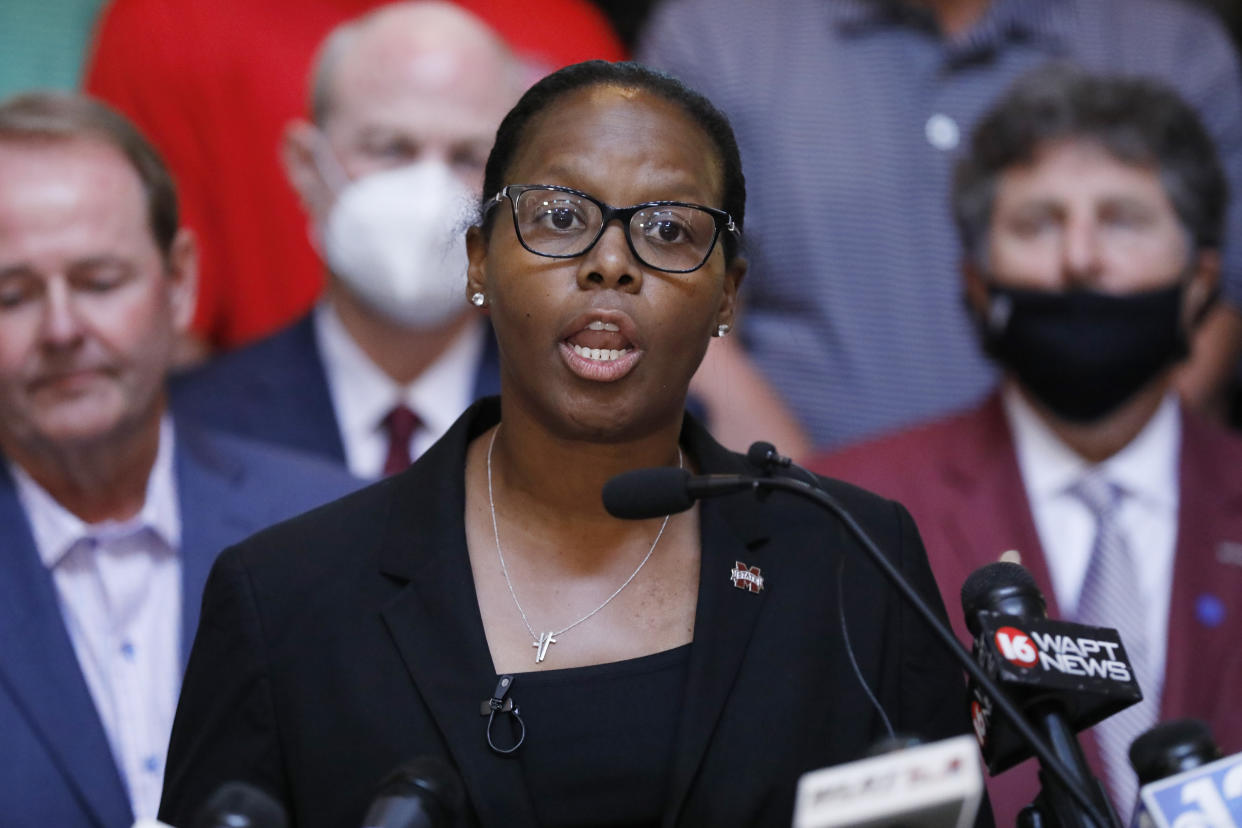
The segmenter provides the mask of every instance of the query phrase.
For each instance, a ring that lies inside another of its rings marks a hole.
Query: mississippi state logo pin
[[[754,593],[759,593],[764,587],[764,580],[759,567],[749,567],[741,561],[736,561],[735,566],[731,571],[731,582],[734,587]]]

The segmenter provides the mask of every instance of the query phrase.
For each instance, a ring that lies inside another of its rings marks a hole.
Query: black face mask
[[[1068,422],[1090,423],[1116,410],[1170,364],[1188,355],[1188,340],[1181,321],[1184,284],[1180,282],[1170,287],[1139,293],[1114,295],[1080,290],[1057,292],[1013,289],[990,284],[988,315],[982,322],[985,349],[1017,378],[1035,398]]]

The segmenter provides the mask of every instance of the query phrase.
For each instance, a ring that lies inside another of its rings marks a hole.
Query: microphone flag
[[[1064,709],[1065,718],[1075,731],[1082,731],[1143,698],[1117,630],[1050,619],[982,612],[977,615],[979,626],[974,645],[975,658],[990,677],[1019,699],[1054,698]],[[989,771],[993,776],[1032,756],[1032,749],[1012,728],[996,721],[991,700],[972,682],[971,717]]]

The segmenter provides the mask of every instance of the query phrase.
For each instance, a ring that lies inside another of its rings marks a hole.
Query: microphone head
[[[403,763],[386,776],[379,785],[363,823],[366,828],[448,828],[464,804],[464,790],[457,774],[447,763],[436,757],[422,756]]]
[[[978,635],[979,627],[977,617],[979,612],[987,611],[1017,616],[1036,618],[1046,617],[1046,606],[1044,598],[1029,571],[1017,563],[998,561],[979,568],[966,579],[961,590],[961,603],[968,627],[973,635]]]
[[[607,512],[616,518],[638,520],[659,517],[688,510],[695,502],[689,491],[688,482],[691,476],[688,470],[672,467],[654,467],[635,470],[618,475],[607,482],[602,489],[603,503]]]
[[[222,784],[197,814],[191,828],[286,828],[287,823],[285,811],[279,803],[265,792],[247,783],[234,781]]]
[[[1140,786],[1189,770],[1221,758],[1220,750],[1214,741],[1209,727],[1205,722],[1195,719],[1179,719],[1158,724],[1135,739],[1129,750],[1130,763],[1138,775]]]

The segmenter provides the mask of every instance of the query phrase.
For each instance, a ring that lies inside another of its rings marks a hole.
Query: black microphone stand
[[[800,480],[771,476],[761,478],[737,478],[732,490],[750,488],[758,493],[762,490],[784,491],[810,501],[834,514],[861,545],[884,576],[934,632],[941,642],[985,692],[1031,746],[1041,765],[1041,780],[1044,784],[1041,815],[1053,817],[1061,827],[1106,828],[1120,825],[1105,797],[1103,807],[1090,793],[1091,785],[1069,770],[1062,756],[1073,760],[1074,750],[1081,760],[1081,749],[1072,731],[1058,734],[1056,750],[1045,741],[1011,700],[974,660],[966,649],[893,564],[880,550],[848,511],[831,494]],[[725,487],[721,486],[710,494],[725,493]],[[743,479],[749,481],[749,486],[741,486]]]

